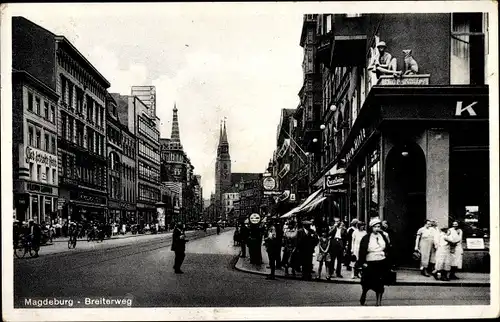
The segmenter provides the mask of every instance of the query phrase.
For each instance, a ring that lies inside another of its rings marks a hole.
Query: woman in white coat
[[[353,275],[352,278],[360,278],[359,274],[361,269],[360,268],[358,263],[359,259],[359,254],[360,244],[362,239],[367,233],[365,229],[365,225],[366,226],[364,222],[361,221],[357,223],[357,229],[353,231],[352,238],[352,255],[354,255],[355,259],[355,263],[353,271]]]
[[[436,280],[440,279],[444,281],[449,281],[448,276],[451,266],[450,241],[452,241],[451,232],[448,228],[441,228],[440,234],[436,234],[436,238],[435,243],[437,245],[436,256],[435,255],[436,262],[434,270],[432,274]]]
[[[450,244],[451,262],[450,279],[459,279],[456,275],[457,270],[462,269],[463,255],[463,248],[462,244],[463,236],[463,231],[459,227],[459,223],[455,220],[452,225],[451,233],[452,239]]]

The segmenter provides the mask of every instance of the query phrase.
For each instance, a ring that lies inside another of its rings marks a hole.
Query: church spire
[[[174,142],[178,143],[179,145],[181,144],[180,137],[180,133],[178,120],[178,116],[177,112],[178,110],[176,106],[176,103],[174,103],[173,114],[173,118],[171,136],[171,141]]]
[[[224,143],[228,143],[226,127],[226,118],[224,118],[224,123],[222,135],[221,142]]]

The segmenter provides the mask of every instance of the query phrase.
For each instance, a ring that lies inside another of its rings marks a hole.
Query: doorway
[[[386,159],[385,176],[385,217],[394,231],[394,242],[393,240],[395,259],[395,264],[407,266],[412,264],[412,256],[415,240],[417,230],[422,226],[426,218],[426,161],[425,156],[420,146],[413,142],[406,142],[394,146],[389,152]]]

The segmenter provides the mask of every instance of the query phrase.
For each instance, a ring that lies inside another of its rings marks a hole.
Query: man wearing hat
[[[176,274],[183,274],[183,270],[182,272],[181,267],[185,257],[185,243],[187,242],[185,234],[185,228],[182,222],[178,222],[175,227],[172,236],[172,243],[171,250],[175,252],[174,267],[173,267]]]
[[[266,249],[268,256],[271,272],[269,276],[265,279],[275,280],[275,275],[276,265],[279,259],[277,253],[281,250],[278,246],[277,235],[277,231],[275,225],[275,219],[270,217],[267,227],[265,238],[265,243]]]
[[[343,259],[344,249],[346,245],[347,241],[347,231],[344,225],[344,223],[339,220],[337,224],[335,224],[332,230],[330,230],[329,234],[331,241],[330,252],[331,256],[331,260],[329,270],[329,275],[326,279],[330,279],[333,274],[334,264],[337,259],[336,274],[337,277],[342,278],[341,271]]]

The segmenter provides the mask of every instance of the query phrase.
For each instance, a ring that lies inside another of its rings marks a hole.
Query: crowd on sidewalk
[[[363,239],[372,228],[366,229],[366,223],[356,219],[352,220],[349,227],[337,217],[330,226],[315,227],[314,221],[297,221],[293,219],[282,221],[275,217],[271,217],[265,224],[261,225],[262,234],[268,257],[271,273],[268,278],[275,279],[275,269],[285,269],[285,276],[291,275],[296,277],[299,272],[302,278],[308,280],[312,279],[314,256],[319,263],[316,279],[322,279],[323,270],[327,281],[334,277],[343,278],[347,271],[351,279],[361,279],[362,271],[362,262],[360,254]],[[456,272],[462,268],[462,257],[463,251],[461,243],[463,234],[459,226],[458,222],[454,222],[452,227],[438,229],[435,221],[427,220],[424,226],[416,232],[417,237],[413,256],[416,262],[420,263],[421,274],[428,277],[432,276],[437,280],[449,281],[451,279],[458,279]],[[249,235],[250,229],[249,224],[242,224],[235,229],[235,242],[241,246],[241,257],[246,257],[248,247],[252,242]],[[386,220],[380,222],[382,234],[389,246],[395,240],[394,232]],[[257,254],[253,259],[253,264],[261,264]],[[388,267],[395,269],[395,260]],[[394,259],[395,254],[387,254]]]

